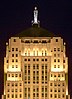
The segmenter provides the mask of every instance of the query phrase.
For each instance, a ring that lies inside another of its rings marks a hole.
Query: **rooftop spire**
[[[32,25],[36,24],[37,25],[39,26],[40,21],[39,23],[38,18],[38,11],[36,6],[34,9],[34,20],[32,21]]]

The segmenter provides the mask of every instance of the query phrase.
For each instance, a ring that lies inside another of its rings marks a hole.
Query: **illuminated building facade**
[[[41,28],[40,29],[39,23],[41,23],[37,20],[38,16],[38,11],[36,7],[35,6],[34,15],[34,21],[32,21],[32,28],[28,29],[28,30],[23,32],[16,36],[9,39],[9,43],[6,43],[6,56],[4,59],[4,95],[2,95],[2,99],[70,99],[70,95],[68,93],[68,58],[66,55],[66,45],[62,38],[60,37],[53,36],[53,35],[46,32],[49,32],[45,30]],[[31,33],[33,34],[30,34]]]

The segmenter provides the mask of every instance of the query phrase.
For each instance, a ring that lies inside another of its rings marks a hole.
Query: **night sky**
[[[11,0],[7,1],[8,0],[1,0],[0,3],[0,81],[1,79],[0,84],[0,96],[3,92],[3,58],[5,55],[5,44],[11,36],[13,36],[18,33],[30,27],[31,27],[31,22],[33,19],[33,11],[35,6],[37,6],[39,11],[39,18],[38,18],[40,21],[40,26],[54,33],[54,34],[58,34],[63,38],[66,43],[66,46],[67,52],[66,52],[69,59],[69,92],[72,96],[72,59],[71,61],[72,57],[72,0],[38,0],[40,1],[36,0],[13,0],[15,1]]]

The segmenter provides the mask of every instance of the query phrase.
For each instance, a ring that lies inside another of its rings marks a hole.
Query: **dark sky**
[[[22,31],[27,28],[31,27],[31,22],[33,19],[33,10],[35,6],[37,6],[39,11],[39,14],[40,26],[47,29],[48,30],[55,33],[56,34],[60,34],[63,39],[64,37],[64,40],[67,44],[67,55],[69,58],[69,92],[72,96],[72,65],[71,67],[72,63],[72,59],[71,61],[72,57],[72,0],[38,0],[40,1],[36,0],[13,0],[15,1],[11,0],[7,1],[8,0],[1,0],[0,3],[0,75],[1,73],[0,77],[1,81],[0,82],[0,94],[4,93],[3,92],[3,83],[2,85],[3,81],[3,58],[5,55],[5,42],[9,40],[8,39],[12,36],[13,36],[21,31]]]

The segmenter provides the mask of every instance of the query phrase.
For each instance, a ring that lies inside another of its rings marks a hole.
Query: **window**
[[[12,92],[14,92],[14,89],[12,89]]]
[[[18,57],[18,54],[16,54],[16,57]]]
[[[52,73],[51,76],[52,78]]]
[[[19,74],[19,77],[21,77],[21,74]]]
[[[58,98],[60,98],[60,94],[58,94]]]
[[[8,74],[8,77],[10,77],[10,74]]]
[[[44,97],[44,93],[42,93],[42,97]]]
[[[14,62],[14,59],[12,59],[12,62]]]
[[[58,89],[58,92],[60,92],[60,89]]]
[[[54,97],[57,98],[57,94],[55,94]]]
[[[64,86],[64,82],[62,85]]]
[[[18,59],[16,59],[16,62],[18,62]]]
[[[14,77],[14,74],[12,74],[12,77]]]
[[[54,48],[54,51],[56,51],[56,48]]]
[[[65,95],[63,93],[62,97],[64,98]]]
[[[10,92],[10,89],[8,89],[7,92]]]
[[[65,69],[65,65],[63,65],[64,70]]]
[[[56,54],[54,54],[54,57],[56,57]]]
[[[58,62],[60,62],[60,59],[58,59]]]
[[[27,61],[27,59],[24,59],[24,61]]]
[[[16,42],[16,39],[12,40],[15,42]]]
[[[56,42],[58,42],[58,39],[56,39]]]
[[[44,61],[44,59],[41,60]]]
[[[37,69],[39,69],[39,64],[37,64]]]
[[[17,82],[16,84],[15,82],[15,86],[18,86]]]
[[[55,92],[57,92],[56,88],[54,91]]]
[[[35,59],[32,60],[35,61]]]
[[[17,98],[17,94],[15,94],[15,98]]]
[[[18,68],[18,65],[16,65],[16,68]]]
[[[47,61],[47,59],[44,60]]]
[[[22,94],[20,94],[20,99],[22,96]]]
[[[56,62],[56,59],[54,59],[54,62]]]
[[[12,54],[12,57],[14,57],[14,54]]]
[[[65,63],[65,60],[63,60],[63,63]]]
[[[52,98],[52,94],[50,94],[51,99]]]
[[[60,68],[60,65],[58,65],[58,68]]]
[[[39,97],[39,94],[37,92],[37,97]]]
[[[27,60],[30,61],[30,59]]]
[[[18,51],[18,48],[16,48],[16,51]]]
[[[15,74],[15,77],[18,77],[18,74]]]
[[[14,65],[12,65],[12,68],[14,68]]]
[[[12,83],[12,86],[14,86],[14,83]]]
[[[39,59],[36,60],[39,61]]]
[[[8,99],[9,98],[9,94],[7,94]]]
[[[20,83],[20,86],[22,86],[22,83]]]
[[[58,51],[60,51],[60,48],[58,48]]]
[[[22,89],[20,87],[20,92],[22,92]]]
[[[56,68],[56,65],[54,65],[54,68]]]
[[[60,57],[60,54],[58,54],[58,57]]]
[[[50,83],[50,86],[52,86],[52,83]]]
[[[50,92],[52,92],[52,89],[50,89]]]
[[[18,89],[15,89],[15,91],[16,93]]]
[[[58,77],[60,77],[60,74],[58,74]]]

